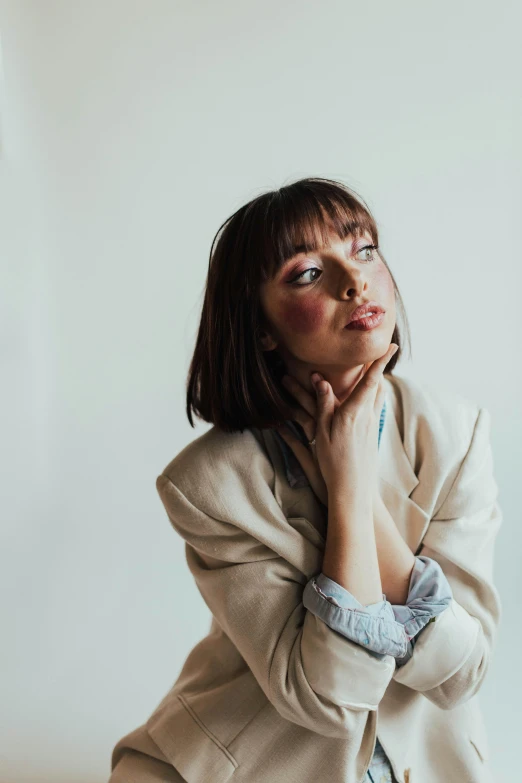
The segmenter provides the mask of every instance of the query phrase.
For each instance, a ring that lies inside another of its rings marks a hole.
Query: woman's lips
[[[349,330],[357,330],[368,331],[379,326],[383,322],[385,314],[384,311],[373,315],[351,321],[345,328]]]

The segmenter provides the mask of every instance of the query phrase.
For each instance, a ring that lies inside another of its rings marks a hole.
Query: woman
[[[377,226],[367,206],[341,182],[309,177],[258,197],[229,217],[213,244],[201,322],[188,380],[186,413],[193,427],[192,412],[215,426],[186,446],[158,476],[156,485],[172,526],[184,540],[188,566],[212,615],[210,633],[191,650],[174,685],[144,724],[120,739],[113,750],[110,783],[172,781],[197,783],[318,783],[453,783],[490,781],[488,743],[477,698],[493,652],[502,607],[493,580],[494,543],[501,521],[489,439],[490,413],[472,402],[392,374],[403,344],[395,312],[401,296],[379,247]]]

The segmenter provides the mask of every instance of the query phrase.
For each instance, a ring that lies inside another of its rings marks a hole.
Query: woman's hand
[[[399,347],[393,343],[382,356],[371,363],[368,369],[345,400],[335,409],[332,386],[325,380],[319,381],[316,385],[318,411],[316,437],[316,450],[318,462],[328,490],[344,488],[363,493],[367,487],[373,496],[377,482],[378,448],[378,428],[380,412],[383,404],[385,391],[382,379],[384,368]]]
[[[295,436],[286,425],[275,428],[283,439],[292,450],[306,475],[315,494],[324,505],[328,506],[328,491],[317,460],[315,449],[302,443],[300,439]],[[285,375],[282,382],[285,387],[298,401],[299,407],[293,409],[293,419],[299,423],[304,431],[309,442],[315,438],[317,423],[317,410],[316,395],[310,394],[293,376]],[[339,406],[340,402],[332,390],[335,409]]]
[[[361,467],[365,463],[374,501],[380,500],[377,476],[378,425],[385,393],[382,372],[398,347],[392,344],[384,356],[365,366],[365,372],[346,400],[341,404],[328,382],[322,381],[327,387],[326,395],[311,396],[295,379],[288,376],[284,384],[286,389],[295,396],[300,405],[294,412],[294,418],[302,427],[308,439],[316,438],[316,449],[308,448],[285,427],[277,428],[280,434],[293,451],[308,478],[314,492],[324,505],[328,506],[328,480],[325,481],[323,463],[318,453],[330,452],[328,457],[323,457],[330,480],[345,479],[353,472],[349,465],[357,461],[352,477],[360,474]],[[321,445],[319,445],[319,410],[321,406],[324,412],[321,433]],[[341,407],[341,416],[337,413]],[[343,448],[348,448],[347,454]]]

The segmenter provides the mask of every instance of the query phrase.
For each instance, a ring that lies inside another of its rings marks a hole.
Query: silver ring
[[[308,441],[308,445],[311,447],[316,445],[316,440],[315,437],[312,441]]]

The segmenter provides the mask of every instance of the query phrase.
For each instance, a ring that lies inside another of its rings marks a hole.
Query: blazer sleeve
[[[494,649],[501,611],[499,594],[493,582],[494,543],[502,521],[502,513],[498,504],[498,486],[493,475],[493,460],[490,442],[490,415],[486,408],[479,408],[469,447],[449,492],[431,520],[423,540],[422,553],[439,563],[451,585],[453,596],[447,608],[417,636],[413,656],[406,664],[395,670],[393,677],[397,682],[420,692],[442,709],[450,709],[470,699],[479,689],[487,672]]]
[[[156,486],[173,527],[184,540],[187,563],[205,603],[246,662],[266,696],[281,716],[324,736],[347,738],[362,737],[370,709],[376,711],[395,670],[395,659],[389,655],[378,658],[333,630],[319,618],[305,609],[301,598],[308,576],[273,548],[274,533],[268,526],[289,525],[274,496],[269,483],[256,467],[246,462],[227,474],[226,483],[216,493],[196,467],[182,475],[183,493],[178,485],[176,474],[158,476]],[[281,542],[289,539],[281,535]]]

